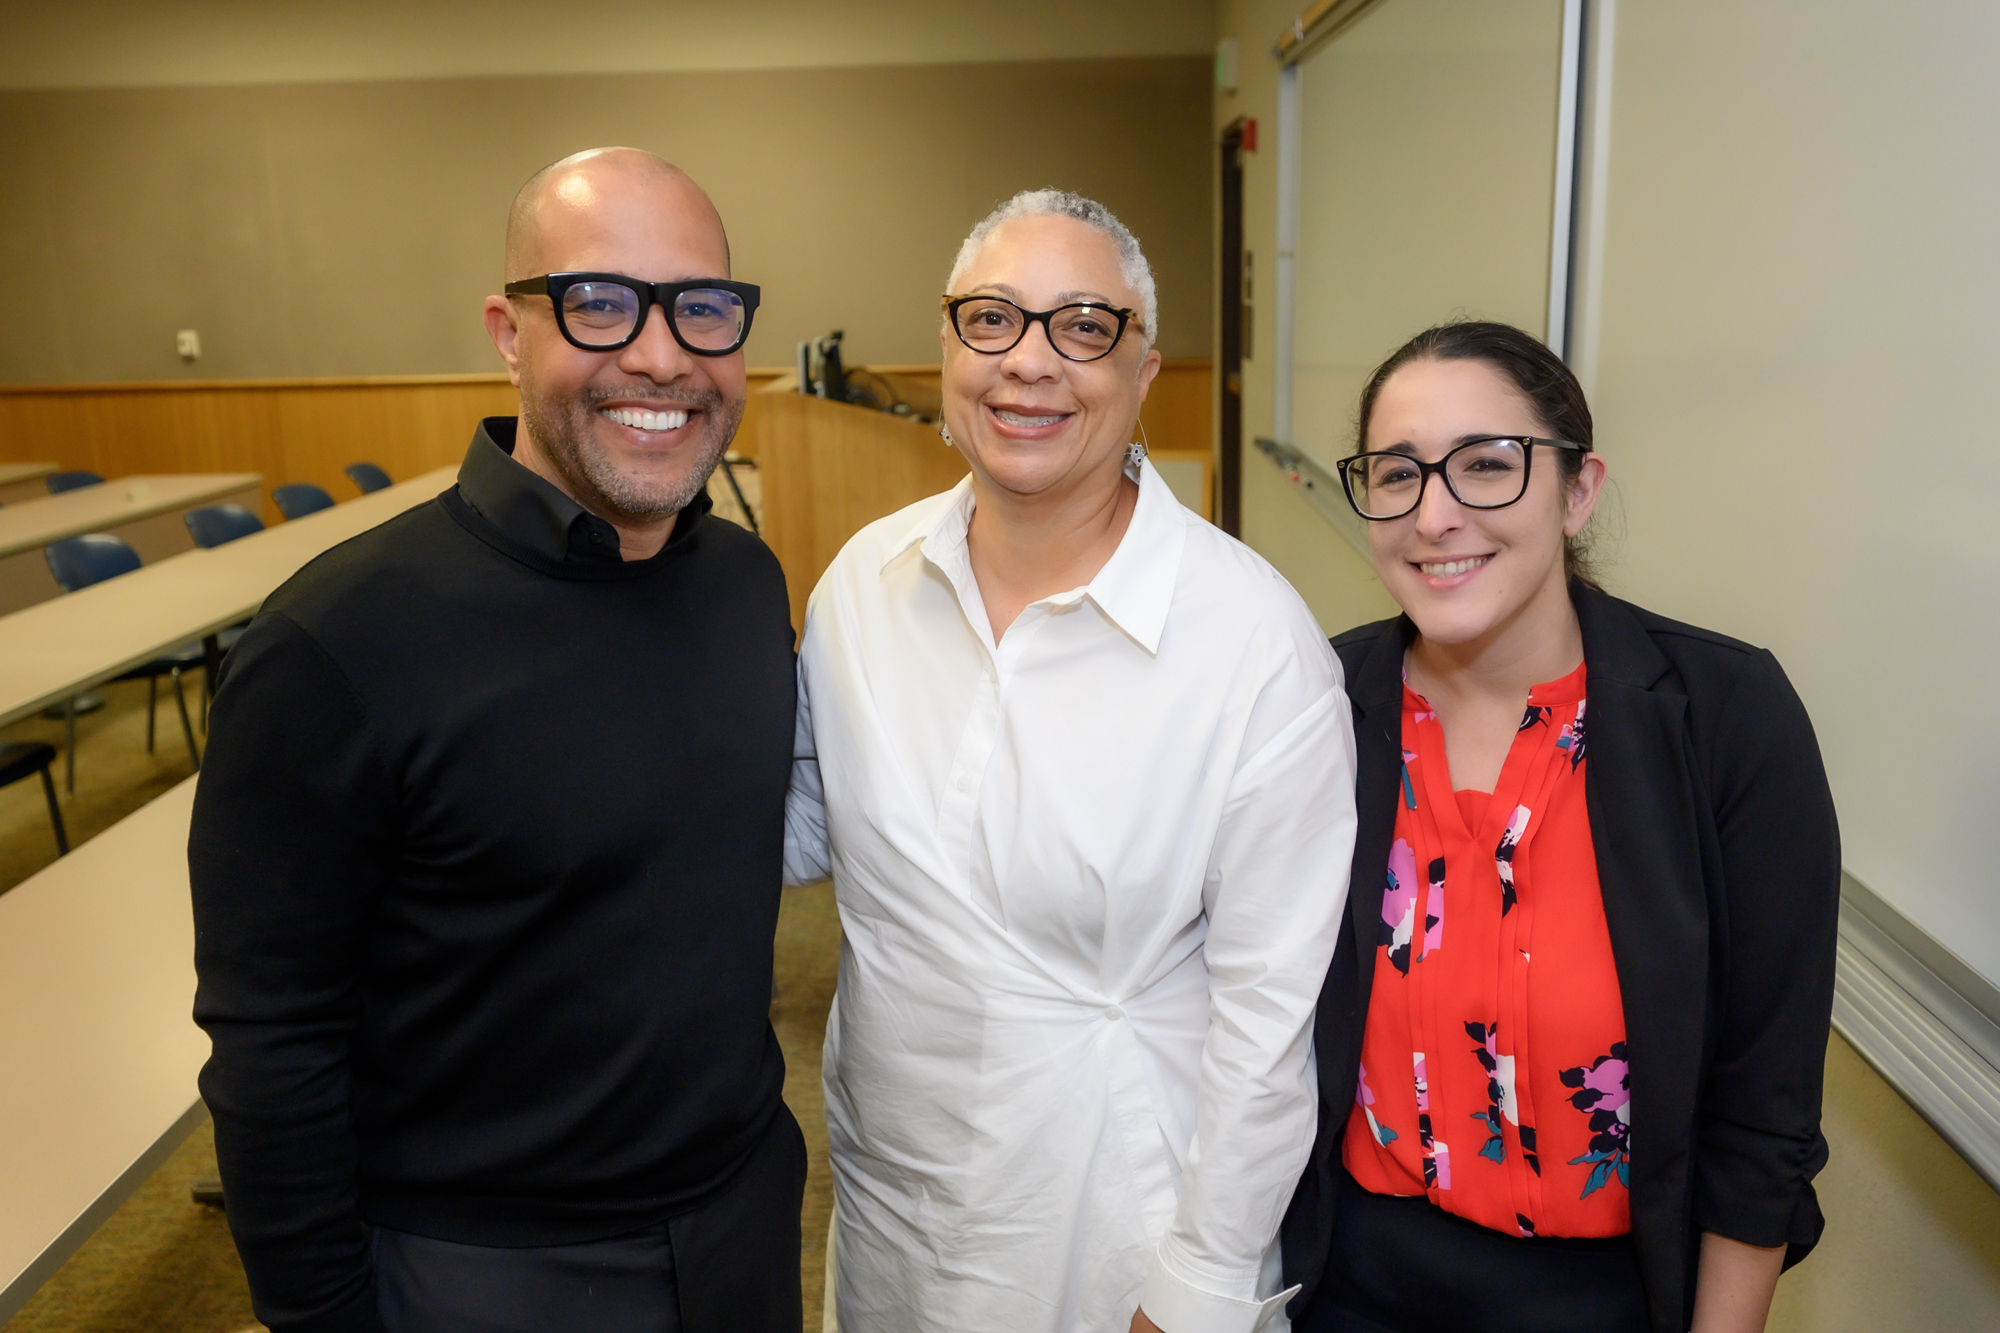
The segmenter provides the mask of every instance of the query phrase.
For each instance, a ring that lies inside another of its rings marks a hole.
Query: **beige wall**
[[[732,233],[737,275],[766,289],[748,353],[751,364],[789,364],[795,340],[844,327],[850,362],[921,363],[937,359],[935,301],[959,238],[990,206],[1017,189],[1056,184],[1094,194],[1121,214],[1145,242],[1160,277],[1162,349],[1170,358],[1208,354],[1210,241],[1202,204],[1210,65],[1205,56],[970,64],[0,92],[0,242],[20,277],[0,291],[0,384],[477,372],[498,366],[478,319],[479,302],[497,283],[504,210],[519,182],[541,164],[582,146],[617,141],[655,149],[686,166],[714,194]],[[173,352],[176,329],[201,333],[203,359],[188,367]]]
[[[1810,703],[1839,785],[1848,859],[1900,906],[1970,959],[1993,959],[1995,726],[1991,689],[2000,577],[1980,508],[2000,486],[1984,423],[1992,418],[1991,334],[1984,322],[2000,291],[1992,238],[2000,207],[1989,160],[2000,111],[1986,67],[2000,46],[2000,17],[1989,7],[1928,3],[1886,14],[1878,5],[1617,0],[1609,172],[1597,223],[1596,287],[1583,298],[1586,331],[1603,339],[1579,355],[1631,530],[1609,571],[1613,587],[1664,609],[1774,646]],[[1830,1049],[1824,1126],[1833,1156],[1818,1185],[1829,1224],[1819,1252],[1779,1283],[1772,1333],[2000,1327],[2000,1198],[1838,1038]],[[1215,95],[1216,127],[1243,113],[1260,119],[1264,149],[1246,160],[1246,238],[1257,257],[1256,351],[1272,346],[1277,63],[1266,54],[1305,0],[1220,0],[1217,33],[1241,41],[1241,91]],[[1253,453],[1245,458],[1245,536],[1300,586],[1328,626],[1350,624],[1379,596],[1341,540]],[[1245,364],[1245,437],[1270,430],[1273,366],[1264,358]],[[1945,462],[1955,480],[1938,487],[1889,485],[1883,451]],[[1921,660],[1928,721],[1911,724],[1890,701],[1908,694],[1912,656]]]
[[[1246,247],[1254,257],[1252,355],[1243,365],[1242,537],[1297,587],[1324,629],[1332,633],[1395,613],[1395,608],[1365,559],[1302,498],[1251,441],[1273,433],[1275,312],[1278,63],[1268,54],[1279,33],[1289,27],[1305,5],[1297,0],[1218,0],[1217,36],[1235,38],[1239,45],[1239,90],[1213,93],[1213,126],[1217,131],[1240,115],[1259,120],[1259,151],[1244,155],[1244,230]],[[1211,181],[1219,168],[1211,164]]]
[[[1828,1225],[1820,1243],[1808,1260],[1780,1279],[1767,1333],[1899,1333],[1903,1330],[1956,1333],[2000,1327],[2000,1197],[1843,1040],[1835,1036],[1828,1045],[1823,1126],[1832,1156],[1815,1184]]]
[[[1507,320],[1540,334],[1546,315],[1560,0],[1391,0],[1370,10],[1303,61],[1293,440],[1327,464],[1351,449],[1356,398],[1368,371],[1405,338],[1438,320],[1467,315]],[[1260,151],[1245,158],[1245,235],[1255,259],[1255,358],[1245,365],[1245,440],[1272,433],[1274,414],[1278,65],[1269,48],[1304,6],[1288,1],[1226,0],[1218,6],[1218,33],[1240,44],[1239,90],[1214,94],[1214,125],[1248,114],[1260,121]],[[1262,454],[1245,447],[1243,536],[1295,584],[1330,633],[1395,611],[1366,560],[1297,494]]]
[[[1750,7],[1724,0],[1620,0],[1615,9],[1604,128],[1609,152],[1599,211],[1586,217],[1579,366],[1594,402],[1600,443],[1625,502],[1628,537],[1612,572],[1618,588],[1661,612],[1743,638],[1775,651],[1812,712],[1840,812],[1844,864],[1855,877],[1990,980],[2000,981],[2000,916],[1994,911],[2000,828],[1992,813],[2000,781],[2000,550],[1990,536],[2000,482],[1993,312],[2000,303],[2000,177],[1990,168],[2000,133],[2000,6],[1924,2],[1886,13],[1859,0],[1778,0]],[[1915,681],[1923,720],[1901,715]]]
[[[218,0],[87,0],[70,4],[0,0],[0,88],[226,84],[560,73],[592,74],[1208,54],[1214,17],[1212,0],[846,0],[737,0],[563,0]]]
[[[1300,180],[1295,332],[1294,439],[1326,464],[1353,451],[1358,396],[1373,368],[1415,332],[1451,318],[1494,318],[1545,335],[1563,0],[1392,0],[1371,9],[1300,62]]]

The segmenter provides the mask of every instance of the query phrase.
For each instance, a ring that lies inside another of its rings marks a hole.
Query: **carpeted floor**
[[[258,1328],[223,1214],[192,1203],[188,1189],[196,1177],[215,1172],[212,1134],[204,1125],[144,1184],[9,1322],[0,1333],[231,1333]],[[819,1329],[824,1245],[831,1202],[819,1078],[821,1041],[835,983],[839,929],[830,886],[823,884],[786,892],[776,942],[777,991],[771,1017],[787,1058],[786,1098],[804,1129],[811,1161],[802,1228],[806,1330]],[[162,696],[157,752],[149,757],[144,748],[146,686],[129,683],[107,687],[108,706],[79,720],[78,790],[62,801],[73,844],[92,836],[183,779],[191,769],[170,700]],[[52,862],[55,852],[40,784],[31,779],[0,791],[0,893]],[[62,746],[62,723],[37,719],[0,730],[0,739],[45,739]],[[198,686],[189,686],[190,703],[198,709]]]
[[[77,718],[77,791],[60,797],[72,846],[95,835],[185,779],[193,770],[166,682],[162,681],[155,752],[149,755],[145,748],[147,683],[138,680],[101,686],[107,706]],[[39,780],[33,777],[0,789],[0,892],[4,892],[57,859],[44,794]],[[0,729],[0,741],[44,740],[59,751],[53,771],[60,793],[63,777],[64,722],[36,717]],[[202,744],[199,679],[186,682],[186,696]]]
[[[220,1211],[193,1204],[189,1192],[193,1180],[216,1169],[212,1136],[205,1124],[131,1197],[5,1327],[7,1333],[225,1333],[256,1327],[243,1274]]]

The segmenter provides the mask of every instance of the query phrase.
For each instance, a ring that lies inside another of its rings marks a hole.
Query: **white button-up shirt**
[[[823,1064],[836,1193],[839,1318],[845,1333],[1123,1333],[1139,1304],[1169,1333],[1235,1333],[1286,1328],[1275,1236],[1316,1131],[1309,1025],[1343,909],[1354,828],[1352,726],[1337,661],[1297,594],[1259,557],[1180,506],[1154,469],[1142,463],[1135,511],[1117,550],[1090,584],[1028,605],[996,644],[967,555],[970,481],[867,527],[844,547],[811,596],[801,652],[800,740],[787,832],[787,878],[833,877],[845,937]]]

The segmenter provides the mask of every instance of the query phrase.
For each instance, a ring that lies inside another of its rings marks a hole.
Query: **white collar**
[[[1141,459],[1136,474],[1140,492],[1127,528],[1111,557],[1086,586],[1041,600],[1055,604],[1071,604],[1086,597],[1110,620],[1150,654],[1156,654],[1173,596],[1186,537],[1187,514],[1152,464]],[[975,503],[970,475],[948,493],[949,502],[918,517],[888,552],[883,569],[915,547],[959,588],[962,597],[977,598],[976,583],[971,579],[966,542]]]

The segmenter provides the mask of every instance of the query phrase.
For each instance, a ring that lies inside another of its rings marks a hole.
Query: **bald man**
[[[480,422],[453,489],[321,557],[274,594],[227,659],[190,839],[199,980],[195,1015],[214,1043],[200,1086],[212,1114],[228,1212],[259,1317],[276,1333],[799,1333],[803,1139],[780,1097],[784,1064],[767,1018],[795,697],[787,592],[775,557],[748,532],[710,517],[705,487],[745,408],[743,352],[758,289],[731,280],[727,238],[711,201],[686,175],[649,153],[607,148],[564,159],[531,178],[509,216],[504,294],[486,300],[485,323],[521,395],[521,416]]]

